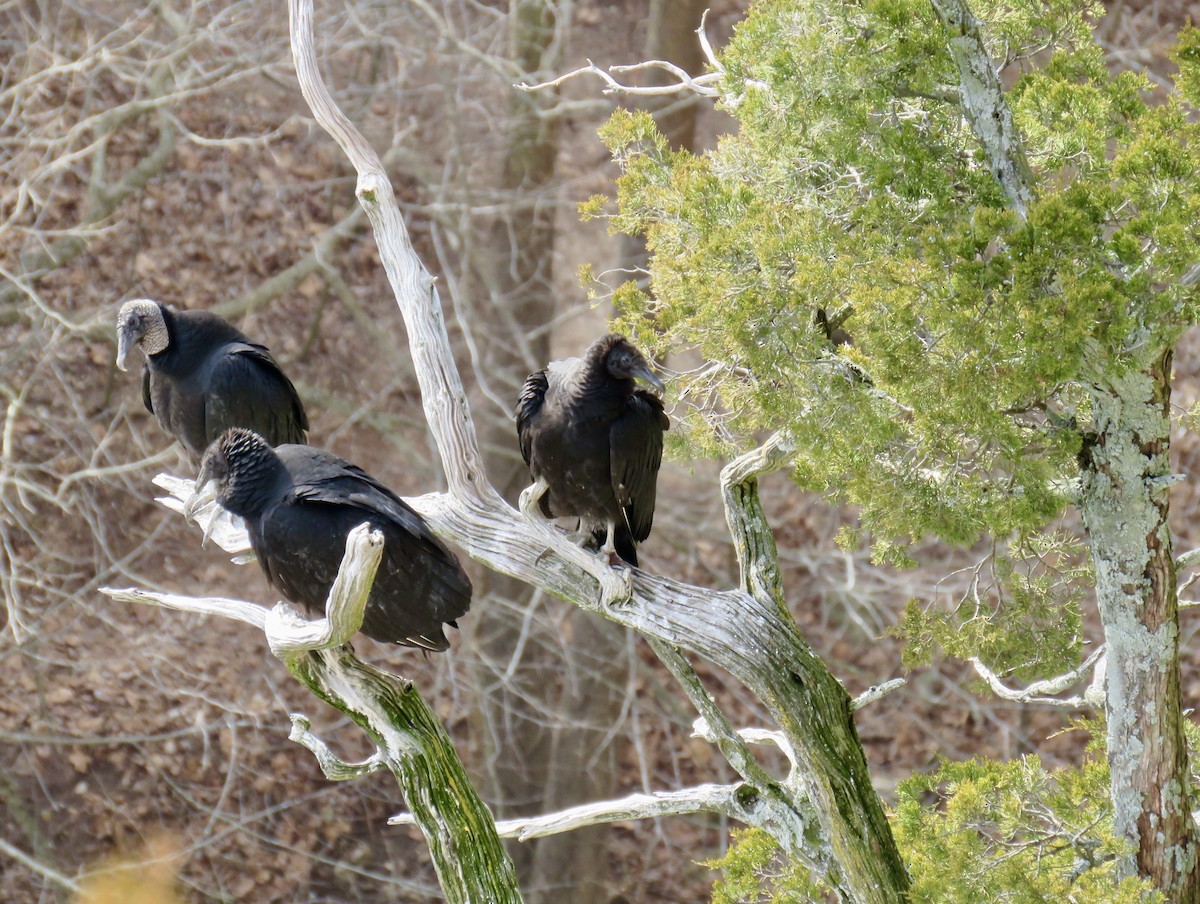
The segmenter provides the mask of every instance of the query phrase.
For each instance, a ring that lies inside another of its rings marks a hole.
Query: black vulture
[[[583,357],[557,361],[526,379],[516,407],[517,430],[522,453],[537,487],[541,485],[540,509],[548,517],[578,517],[583,534],[604,542],[604,551],[637,566],[636,544],[649,536],[654,515],[657,476],[661,461],[664,431],[670,428],[660,397],[637,387],[634,378],[641,378],[663,392],[663,386],[639,350],[620,334],[608,334],[592,344]]]
[[[304,443],[309,424],[297,392],[264,345],[257,344],[219,316],[205,311],[179,311],[149,299],[127,301],[121,308],[117,319],[117,367],[124,371],[126,358],[136,344],[145,354],[142,388],[143,403],[168,433],[177,438],[194,462],[200,460],[208,446],[228,428],[241,426],[261,434],[270,444]]]
[[[442,627],[468,611],[473,587],[455,555],[432,534],[422,517],[368,473],[327,451],[306,445],[284,444],[274,449],[259,435],[237,427],[224,433],[205,453],[197,483],[198,488],[214,480],[216,499],[227,511],[244,518],[254,552],[269,582],[291,601],[302,604],[310,614],[325,615],[327,597],[340,567],[349,531],[366,521],[384,534],[384,551],[365,610],[361,632],[376,640],[443,652],[449,645]]]

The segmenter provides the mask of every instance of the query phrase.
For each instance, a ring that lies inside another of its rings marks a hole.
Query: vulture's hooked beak
[[[636,378],[641,379],[648,383],[656,389],[661,396],[665,393],[665,386],[661,379],[647,366],[638,368],[632,375]]]
[[[117,368],[123,372],[127,370],[125,362],[128,354],[141,338],[130,325],[124,325],[118,328],[118,345],[115,363]]]

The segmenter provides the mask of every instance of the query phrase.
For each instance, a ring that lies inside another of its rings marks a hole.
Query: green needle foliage
[[[807,452],[796,476],[805,484],[836,492],[862,507],[864,524],[883,535],[934,535],[956,542],[1042,526],[1064,503],[1054,478],[1074,472],[1080,400],[1072,386],[1091,367],[1138,360],[1129,345],[1144,330],[1176,333],[1194,318],[1195,291],[1178,283],[1195,258],[1190,236],[1200,224],[1196,130],[1179,104],[1146,105],[1144,80],[1127,72],[1112,78],[1075,2],[985,10],[993,40],[1023,74],[1009,98],[1039,176],[1040,197],[1025,222],[1009,211],[955,102],[957,76],[927,0],[810,5],[793,0],[758,3],[725,52],[727,108],[740,128],[704,157],[670,152],[647,115],[617,112],[603,134],[623,168],[614,228],[646,234],[653,256],[653,302],[626,285],[619,294],[628,327],[661,352],[694,344],[725,369],[718,377],[702,371],[682,391],[715,389],[723,415],[699,404],[689,425],[698,444],[741,443],[755,431],[789,426]],[[833,346],[824,325],[833,320],[849,332],[852,342]],[[1049,61],[1034,69],[1028,58],[1037,51]]]
[[[1035,198],[1024,219],[1011,209],[962,110],[957,68],[929,0],[867,0],[853,3],[765,0],[754,5],[722,54],[721,106],[737,120],[737,130],[704,155],[671,151],[647,114],[617,111],[601,134],[622,168],[615,213],[601,197],[584,204],[585,215],[611,216],[613,230],[644,235],[651,254],[652,298],[629,282],[615,293],[623,328],[659,354],[696,347],[709,364],[678,380],[682,427],[671,439],[708,454],[730,455],[767,431],[786,430],[800,446],[793,475],[799,484],[856,507],[877,561],[908,566],[910,541],[927,536],[962,545],[988,537],[1013,560],[1023,560],[1067,504],[1091,413],[1084,388],[1098,377],[1143,368],[1197,319],[1197,287],[1183,277],[1200,258],[1200,127],[1188,116],[1200,92],[1200,38],[1189,28],[1179,42],[1180,90],[1164,101],[1135,73],[1112,74],[1090,33],[1100,5],[1063,0],[973,3],[992,59],[1005,75],[1008,102],[1029,163]],[[1066,606],[1040,660],[1047,671],[1070,658],[1078,625],[1078,574],[1064,581],[1008,585],[1009,626],[1021,621],[1021,605],[1039,606],[1044,621]],[[912,639],[937,639],[937,624],[907,619]],[[1005,645],[988,631],[978,650]]]
[[[1018,145],[1008,154],[1027,185],[1002,185],[972,118],[985,105],[964,103],[965,83],[932,0],[760,0],[720,54],[719,102],[738,127],[701,155],[672,151],[647,114],[617,111],[601,133],[621,168],[616,209],[601,197],[584,204],[585,215],[610,217],[613,230],[644,235],[650,254],[651,295],[629,282],[614,293],[623,328],[660,355],[696,348],[707,363],[675,381],[681,425],[671,441],[727,457],[780,430],[796,443],[795,481],[859,512],[859,524],[839,541],[851,546],[869,537],[876,562],[910,566],[913,541],[930,536],[957,545],[987,544],[975,581],[952,612],[909,604],[900,627],[913,664],[940,650],[959,657],[980,655],[994,668],[1030,681],[1078,663],[1082,601],[1093,583],[1088,553],[1058,519],[1077,491],[1105,485],[1093,452],[1119,417],[1117,436],[1161,438],[1161,410],[1145,401],[1141,374],[1160,373],[1181,333],[1198,320],[1200,260],[1200,34],[1188,26],[1179,36],[1177,89],[1155,93],[1142,75],[1113,72],[1091,34],[1102,7],[1078,0],[968,0],[993,65],[999,70]],[[894,827],[913,874],[913,901],[1135,901],[1145,889],[1132,879],[1115,885],[1114,857],[1129,860],[1112,836],[1104,763],[1051,774],[1029,758],[1017,763],[945,764],[936,775],[902,784]],[[777,863],[769,841],[751,834],[731,852],[717,902],[821,900],[821,893],[795,864]],[[1009,199],[1032,197],[1022,211]]]
[[[908,778],[897,788],[898,804],[891,821],[913,880],[911,904],[1090,904],[1152,904],[1163,900],[1145,881],[1132,877],[1117,882],[1114,860],[1124,847],[1113,834],[1108,799],[1108,773],[1102,757],[1089,757],[1081,768],[1047,772],[1035,756],[1007,763],[974,760],[962,763],[943,763],[935,774]],[[762,831],[748,830],[735,833],[733,845],[723,859],[706,864],[723,872],[714,889],[713,904],[794,904],[824,900],[827,894],[802,867],[783,861],[772,838]]]

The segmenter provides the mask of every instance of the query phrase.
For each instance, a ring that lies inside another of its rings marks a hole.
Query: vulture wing
[[[516,420],[518,437],[523,457],[535,480],[541,476],[542,466],[534,463],[534,438],[540,428],[538,422],[544,406],[549,385],[547,371],[542,370],[529,375],[522,388],[516,407]],[[539,505],[541,512],[548,518],[553,517],[550,496],[549,491],[541,497]]]
[[[151,386],[151,369],[148,360],[143,363],[142,382],[142,399],[146,410],[152,414],[155,413],[152,401]]]
[[[651,530],[655,506],[657,477],[661,462],[664,432],[669,428],[669,421],[659,397],[639,389],[630,397],[623,411],[610,428],[610,453],[612,487],[619,503],[623,508],[628,526],[634,540],[639,542],[646,539]]]
[[[441,623],[451,623],[468,610],[472,587],[456,556],[431,532],[422,518],[390,490],[362,470],[323,450],[286,446],[278,450],[294,480],[292,497],[296,504],[278,508],[272,522],[286,517],[288,530],[324,532],[321,542],[329,544],[328,581],[332,581],[342,558],[346,533],[365,520],[384,533],[385,550],[364,621],[363,632],[378,640],[408,644],[439,651],[449,647]],[[294,463],[298,455],[304,456],[298,467]]]
[[[209,439],[215,439],[231,427],[244,427],[262,435],[272,447],[285,443],[303,443],[309,425],[301,402],[292,383],[283,373],[264,347],[246,343],[231,343],[220,353],[210,373],[205,394],[205,429]]]
[[[527,465],[531,465],[533,434],[536,429],[535,421],[543,407],[548,387],[547,371],[539,371],[528,376],[517,401],[516,410],[516,420],[518,436],[523,457]]]

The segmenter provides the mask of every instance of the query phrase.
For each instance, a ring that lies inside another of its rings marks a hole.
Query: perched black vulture
[[[670,428],[660,397],[636,387],[635,378],[644,379],[662,392],[663,386],[641,353],[623,336],[610,333],[592,344],[583,357],[557,361],[526,379],[516,407],[517,431],[524,458],[535,481],[545,484],[539,506],[547,517],[579,517],[582,529],[629,564],[637,566],[636,544],[649,536],[654,515],[657,476],[661,461],[664,431]]]
[[[165,430],[179,440],[194,461],[198,461],[210,444],[228,428],[241,426],[261,434],[270,444],[304,443],[309,424],[297,392],[263,345],[256,344],[221,317],[206,311],[180,311],[146,298],[124,303],[117,319],[117,367],[124,371],[126,358],[136,344],[145,354],[142,388],[144,404]]]
[[[365,521],[384,534],[384,552],[365,610],[361,633],[380,641],[443,651],[449,646],[442,627],[468,611],[473,587],[455,555],[433,535],[422,518],[386,487],[357,467],[327,451],[304,445],[284,444],[273,450],[261,436],[237,427],[224,433],[204,454],[197,486],[215,481],[216,499],[227,511],[244,518],[254,552],[270,583],[291,601],[302,604],[311,613],[324,616],[327,598],[344,554],[347,534]]]

